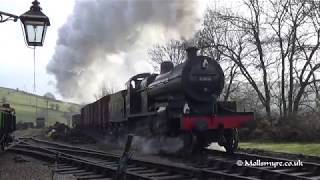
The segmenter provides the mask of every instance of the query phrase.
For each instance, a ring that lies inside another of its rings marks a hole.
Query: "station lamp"
[[[38,5],[40,4],[37,0],[33,0],[31,8],[30,6],[30,10],[26,12],[19,17],[22,23],[24,28],[24,32],[26,40],[28,46],[42,46],[43,44],[47,28],[50,24],[49,18],[41,11],[41,7]]]
[[[20,19],[23,25],[24,29],[24,35],[28,46],[42,46],[44,41],[47,28],[50,24],[49,18],[41,11],[41,7],[38,5],[40,4],[37,0],[33,0],[31,8],[30,6],[30,10],[26,12],[20,16],[18,16],[0,11],[0,22],[4,22],[8,20],[12,20],[16,22],[18,18]],[[7,16],[7,18],[3,18],[3,16]]]

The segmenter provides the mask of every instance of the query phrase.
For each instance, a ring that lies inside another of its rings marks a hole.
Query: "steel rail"
[[[67,146],[57,143],[51,143],[47,141],[38,140],[32,139],[54,147],[41,147],[30,144],[26,142],[21,142],[9,150],[19,153],[24,153],[28,155],[34,154],[34,156],[42,155],[47,154],[51,157],[47,158],[52,160],[52,157],[59,153],[59,160],[65,163],[70,164],[70,162],[74,164],[79,164],[86,167],[88,169],[94,169],[99,172],[103,172],[104,175],[109,176],[115,172],[117,163],[119,158],[119,155],[105,153],[87,149],[77,147]],[[258,178],[243,176],[240,174],[232,174],[228,172],[217,171],[213,170],[204,170],[200,168],[189,167],[185,167],[174,165],[164,164],[155,162],[136,159],[132,159],[129,164],[127,172],[127,176],[131,178],[128,179],[206,179],[210,178],[229,179],[248,179],[253,180]],[[113,166],[105,166],[101,164],[113,164]],[[107,168],[107,171],[103,171],[103,168]]]
[[[303,167],[296,167],[292,168],[288,167],[273,168],[267,167],[262,167],[240,166],[236,165],[236,160],[251,160],[260,159],[266,161],[274,161],[291,162],[295,160],[293,160],[282,158],[278,158],[253,154],[243,153],[236,153],[230,156],[226,156],[226,154],[221,152],[208,150],[207,153],[209,154],[220,155],[217,157],[211,158],[207,166],[198,169],[204,176],[219,175],[220,172],[226,173],[235,177],[239,177],[243,176],[261,179],[315,179],[320,178],[319,168],[319,164],[307,162],[303,162]],[[109,157],[118,158],[119,155],[100,151],[77,147],[37,139],[32,138],[31,140],[35,142],[41,143],[53,146],[58,146],[62,150],[69,153],[71,152],[75,153],[90,154],[93,156],[99,156],[99,158]],[[147,161],[136,159],[131,160],[136,162],[134,163],[145,162]],[[149,165],[153,164],[157,167],[157,163],[149,161]]]

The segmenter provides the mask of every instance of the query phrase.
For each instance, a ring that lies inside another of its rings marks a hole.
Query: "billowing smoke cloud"
[[[85,101],[92,100],[94,93],[98,91],[101,83],[106,83],[110,84],[115,88],[123,88],[122,84],[131,76],[139,72],[147,72],[152,70],[150,65],[147,63],[146,50],[155,43],[160,43],[171,38],[186,38],[191,37],[195,30],[195,25],[198,21],[198,14],[196,11],[198,2],[194,0],[86,0],[88,1],[80,0],[76,2],[73,14],[59,32],[59,38],[56,45],[55,54],[46,69],[55,76],[57,89],[64,98],[72,99],[80,101]]]

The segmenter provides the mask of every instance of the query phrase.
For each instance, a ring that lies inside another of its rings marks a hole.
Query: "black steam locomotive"
[[[4,105],[0,106],[0,147],[1,151],[4,151],[6,145],[7,145],[11,138],[10,135],[16,128],[16,121],[15,110],[12,108],[11,108],[9,104],[2,104]]]
[[[126,89],[107,96],[97,101],[82,108],[80,121],[77,124],[78,127],[88,127],[102,129],[117,135],[125,134],[129,132],[145,136],[149,136],[158,137],[162,136],[169,137],[177,137],[183,140],[185,149],[192,150],[198,147],[203,147],[212,142],[216,142],[225,147],[228,152],[232,152],[237,149],[238,141],[238,134],[236,128],[242,127],[245,123],[254,119],[253,112],[236,112],[237,108],[235,102],[219,102],[218,98],[222,91],[224,86],[224,74],[222,69],[218,62],[210,57],[197,55],[197,48],[192,47],[187,49],[187,58],[185,62],[174,67],[171,62],[163,62],[161,65],[160,74],[151,74],[147,73],[139,74],[129,79],[126,85]]]

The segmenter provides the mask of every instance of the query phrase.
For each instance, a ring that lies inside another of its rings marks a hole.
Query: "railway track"
[[[120,155],[76,147],[34,139],[24,139],[13,147],[9,149],[9,151],[21,154],[29,155],[52,163],[56,163],[56,172],[64,174],[72,174],[81,179],[111,179],[114,175],[117,169],[119,159]],[[216,171],[212,170],[208,171],[204,171],[199,168],[160,163],[132,158],[127,166],[126,178],[130,180],[141,179],[159,180],[182,179],[190,180],[205,179],[254,179],[240,175],[236,175],[225,172]]]
[[[207,154],[209,155],[208,167],[215,167],[222,170],[227,169],[232,169],[237,172],[241,172],[245,175],[258,177],[262,179],[320,179],[320,164],[316,163],[290,159],[252,154],[241,152],[237,152],[232,155],[227,155],[223,152],[212,150],[206,150]],[[228,165],[231,163],[236,164],[230,168]]]
[[[133,158],[129,162],[126,175],[128,179],[156,179],[160,180],[173,179],[224,179],[309,179],[320,179],[320,164],[303,162],[303,166],[288,167],[284,166],[279,166],[275,168],[271,166],[249,166],[245,164],[246,161],[275,162],[292,162],[292,160],[281,158],[277,158],[266,156],[262,156],[245,153],[238,153],[227,156],[223,153],[214,151],[208,151],[208,162],[204,165],[200,167],[190,165],[182,166],[149,161]],[[84,148],[77,147],[30,138],[23,139],[17,144],[9,149],[10,151],[36,157],[55,164],[55,172],[63,174],[72,174],[81,179],[112,179],[117,169],[120,155]],[[241,160],[242,164],[239,163]]]

